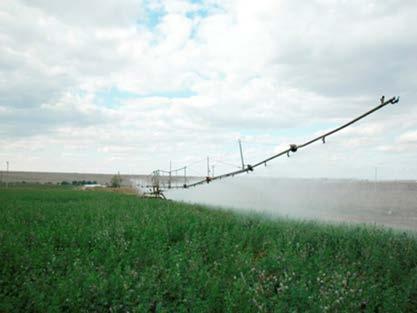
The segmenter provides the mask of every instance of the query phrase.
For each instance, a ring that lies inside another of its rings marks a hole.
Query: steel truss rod
[[[168,171],[169,170],[157,170],[153,172],[156,172],[163,173],[167,174],[177,172],[182,171],[187,167],[185,166],[180,168],[179,168]]]
[[[362,119],[371,114],[379,110],[389,104],[395,104],[399,102],[399,97],[393,97],[387,100],[386,101],[384,95],[380,100],[380,104],[372,109],[337,128],[306,142],[299,145],[291,144],[288,149],[282,151],[253,165],[246,165],[245,168],[224,174],[212,177],[207,177],[204,179],[191,184],[185,184],[181,186],[172,186],[173,189],[179,189],[193,187],[213,181],[218,180],[253,171],[257,167],[261,165],[266,165],[270,161],[285,155],[290,156],[290,153],[294,153],[301,149],[306,147],[320,140],[325,143],[326,137],[330,136],[346,128]]]

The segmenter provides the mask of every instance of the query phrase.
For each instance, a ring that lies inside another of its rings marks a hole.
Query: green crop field
[[[372,227],[321,225],[316,223],[286,220],[268,220],[259,216],[250,216],[168,201],[139,199],[134,196],[104,192],[47,187],[15,187],[0,190],[0,312],[270,312],[417,312],[417,241],[415,235]]]

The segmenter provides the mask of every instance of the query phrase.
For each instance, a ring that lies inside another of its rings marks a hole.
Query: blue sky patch
[[[148,10],[146,19],[145,24],[149,29],[154,29],[161,21],[165,14],[162,10]]]
[[[161,97],[166,98],[188,98],[197,95],[197,93],[187,89],[183,89],[185,90],[181,90],[163,91],[157,92],[140,95],[139,98]]]
[[[192,19],[196,17],[200,17],[204,18],[207,17],[209,12],[208,9],[204,8],[205,9],[201,9],[193,11],[187,12],[186,15],[187,18]]]
[[[144,26],[150,30],[154,30],[158,25],[159,24],[166,13],[162,8],[154,9],[149,7],[149,4],[146,4],[145,12],[145,16],[144,19],[139,19],[137,22],[138,25]]]
[[[122,101],[132,99],[155,98],[155,97],[168,98],[172,99],[175,98],[188,98],[197,95],[196,93],[190,90],[186,89],[181,90],[161,91],[149,93],[140,94],[122,90],[116,87],[111,88],[102,90],[96,93],[95,98],[98,104],[103,105],[109,107],[116,107],[120,105]]]
[[[115,107],[119,105],[120,105],[120,101],[124,100],[137,98],[139,96],[138,94],[126,91],[123,91],[115,87],[110,88],[102,90],[96,93],[95,98],[96,100],[99,105],[103,105],[109,107]]]

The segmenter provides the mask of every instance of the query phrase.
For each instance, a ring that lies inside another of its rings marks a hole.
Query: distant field
[[[77,191],[70,188],[41,186],[30,188],[17,187],[0,190],[0,312],[191,312],[417,312],[417,239],[413,234],[370,227],[334,226],[283,219],[271,220],[174,202],[151,199],[144,200],[132,196],[101,191]]]
[[[59,184],[65,181],[69,182],[76,181],[94,181],[101,185],[110,184],[111,179],[115,174],[86,173],[75,173],[53,172],[36,172],[16,171],[12,171],[8,173],[4,171],[0,173],[0,182],[19,183],[25,182],[30,184],[34,183],[47,184]],[[122,186],[131,186],[133,182],[145,180],[149,182],[151,177],[148,175],[122,175]],[[173,176],[172,179],[174,183],[178,180],[182,185],[183,181],[183,177],[177,177]],[[166,176],[161,178],[161,182],[166,182],[168,178]],[[188,179],[193,179],[193,177],[189,177]]]
[[[48,172],[34,172],[14,171],[9,173],[3,172],[3,181],[7,181],[10,183],[19,183],[23,182],[30,183],[35,183],[48,184],[46,183],[57,184],[65,181],[69,182],[86,180],[84,181],[95,181],[100,184],[110,184],[111,179],[114,174],[81,173],[70,173]],[[145,175],[122,175],[122,185],[131,185],[131,179],[142,179],[146,177]]]

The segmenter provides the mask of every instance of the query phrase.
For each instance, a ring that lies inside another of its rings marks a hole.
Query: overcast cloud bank
[[[137,1],[129,0],[89,1],[3,0],[0,4],[0,159],[2,169],[7,159],[16,170],[147,173],[156,168],[167,167],[171,159],[176,167],[190,163],[190,174],[205,174],[205,156],[210,155],[218,173],[233,168],[225,163],[240,165],[236,138],[242,138],[247,162],[256,161],[290,143],[297,143],[337,125],[377,104],[381,95],[402,97],[400,103],[389,107],[341,134],[330,138],[327,145],[319,145],[295,155],[289,160],[278,160],[258,174],[297,177],[372,177],[377,166],[382,179],[417,178],[417,73],[417,5],[415,1],[394,0],[380,1],[215,1]]]

